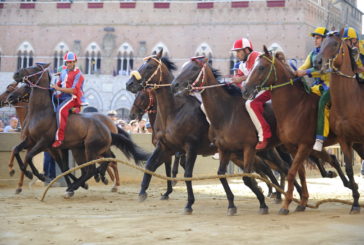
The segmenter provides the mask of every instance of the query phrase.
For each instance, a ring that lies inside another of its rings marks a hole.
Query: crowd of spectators
[[[131,120],[130,122],[126,122],[126,121],[121,119],[117,117],[117,112],[113,110],[112,110],[107,113],[107,115],[114,121],[115,125],[116,125],[131,134],[144,133],[151,133],[152,130],[151,125],[151,124],[144,119],[139,120],[141,121],[135,120]]]
[[[0,133],[7,133],[20,132],[21,128],[20,127],[19,120],[15,117],[11,117],[8,121],[8,122],[7,126],[1,118],[0,121]]]

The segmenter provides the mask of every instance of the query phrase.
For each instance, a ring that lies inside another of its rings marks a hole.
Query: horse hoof
[[[161,195],[160,201],[161,200],[168,200],[169,198],[169,196],[167,195]]]
[[[237,208],[235,207],[231,208],[228,208],[228,210],[227,215],[230,216],[234,216],[237,212]]]
[[[103,178],[102,181],[106,186],[108,183],[108,179],[107,178]]]
[[[10,176],[13,176],[15,174],[15,170],[13,168],[9,173]]]
[[[47,181],[46,180],[46,178],[44,174],[40,174],[39,176],[39,180],[43,182]]]
[[[86,182],[82,187],[86,190],[90,189],[89,188],[88,184]]]
[[[356,207],[352,207],[351,212],[350,210],[350,214],[359,214],[360,212],[360,207],[358,206]]]
[[[15,194],[20,194],[22,192],[22,188],[17,188],[15,192]]]
[[[279,204],[282,203],[282,199],[275,198],[274,201],[275,204]]]
[[[118,190],[119,189],[115,186],[114,186],[111,188],[111,192],[117,192]]]
[[[193,209],[191,208],[185,208],[184,210],[184,214],[187,215],[191,215],[193,211]]]
[[[72,191],[66,191],[64,195],[64,198],[67,199],[71,198],[74,194],[74,192]]]
[[[172,183],[172,187],[176,186],[177,182],[178,181],[172,181],[171,185]]]
[[[301,212],[305,211],[306,207],[301,205],[298,205],[295,210],[297,212]]]
[[[30,179],[31,181],[33,178],[33,174],[29,171],[27,169],[24,173],[26,177]]]
[[[289,214],[289,210],[284,208],[281,208],[278,213],[278,214],[283,215],[288,215]]]
[[[262,215],[270,213],[267,211],[269,210],[267,206],[266,208],[260,208],[259,210],[259,214],[263,214]]]
[[[146,200],[147,198],[147,193],[143,193],[145,194],[139,194],[139,202],[142,202]]]
[[[94,174],[94,178],[97,183],[100,181],[100,177],[97,173],[95,176]]]
[[[333,171],[328,171],[327,174],[328,178],[333,178],[337,177],[337,173]]]

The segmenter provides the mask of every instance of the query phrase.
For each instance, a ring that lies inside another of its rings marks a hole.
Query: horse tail
[[[141,161],[145,161],[149,158],[150,154],[146,152],[132,141],[129,135],[124,135],[123,133],[119,134],[117,134],[111,133],[112,139],[112,145],[113,145],[120,149],[125,155],[129,160],[132,157],[137,165],[141,165]]]

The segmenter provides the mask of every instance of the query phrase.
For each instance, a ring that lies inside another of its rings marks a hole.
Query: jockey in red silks
[[[263,107],[264,103],[271,99],[271,95],[270,91],[260,91],[257,95],[253,100],[246,100],[246,108],[258,132],[258,137],[259,141],[257,145],[256,144],[256,149],[263,149],[267,146],[267,141],[271,136],[271,132],[269,124],[266,121],[263,116]],[[246,80],[254,66],[256,61],[261,53],[253,50],[252,43],[247,38],[243,38],[235,41],[233,46],[232,51],[236,51],[236,56],[240,63],[239,68],[235,75],[232,79],[232,82],[236,84],[241,88],[243,83]]]
[[[80,108],[82,102],[84,77],[82,73],[78,67],[76,67],[77,57],[73,52],[69,52],[65,54],[64,59],[67,68],[62,70],[60,74],[59,81],[51,87],[58,91],[59,104],[56,111],[57,123],[58,129],[56,133],[55,141],[51,146],[56,148],[61,146],[63,142],[64,138],[64,133],[69,113],[72,108]]]

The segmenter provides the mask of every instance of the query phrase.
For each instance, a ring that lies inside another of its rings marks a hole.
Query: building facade
[[[8,83],[12,73],[19,68],[28,66],[38,62],[50,62],[53,70],[63,63],[63,54],[69,50],[74,51],[78,56],[78,65],[87,76],[85,91],[90,104],[103,112],[113,109],[129,110],[134,97],[125,90],[125,83],[131,70],[138,68],[143,63],[143,57],[148,56],[163,48],[164,52],[179,67],[192,56],[204,55],[210,59],[213,66],[226,75],[230,75],[234,57],[230,50],[234,41],[244,36],[252,40],[254,48],[259,51],[265,45],[274,49],[282,49],[288,58],[293,58],[302,61],[313,46],[309,34],[317,25],[338,29],[345,26],[352,26],[361,31],[362,14],[356,7],[356,0],[272,0],[232,1],[79,1],[58,1],[44,0],[18,2],[7,0],[0,2],[0,84],[2,88]]]

